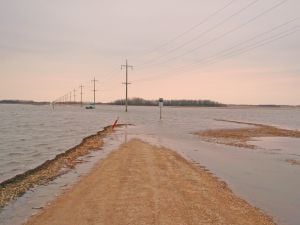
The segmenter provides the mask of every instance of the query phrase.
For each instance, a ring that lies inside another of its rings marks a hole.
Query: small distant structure
[[[85,107],[87,109],[95,109],[95,104],[91,104]]]

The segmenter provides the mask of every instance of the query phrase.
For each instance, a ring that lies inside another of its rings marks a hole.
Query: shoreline
[[[236,196],[228,187],[225,182],[221,181],[207,170],[186,160],[172,150],[162,147],[158,147],[137,139],[133,139],[127,143],[121,145],[117,150],[112,152],[106,159],[96,164],[90,173],[83,177],[67,191],[61,195],[25,223],[27,225],[33,225],[42,224],[46,225],[57,224],[164,224],[270,224],[275,224],[272,219],[257,208],[252,206],[244,200]]]
[[[43,207],[60,193],[74,184],[89,172],[96,162],[106,158],[110,152],[117,148],[122,142],[135,138],[140,138],[145,141],[160,146],[164,146],[177,152],[185,158],[206,168],[221,180],[226,182],[235,193],[251,204],[262,209],[281,223],[298,224],[299,216],[297,210],[299,203],[294,196],[299,196],[299,166],[289,164],[286,159],[297,159],[299,154],[298,148],[300,144],[300,139],[284,138],[258,138],[248,143],[257,145],[259,149],[251,150],[201,141],[199,137],[192,135],[193,132],[210,129],[248,127],[248,126],[215,121],[216,118],[266,124],[288,129],[299,129],[298,112],[290,110],[282,114],[275,110],[267,113],[256,110],[250,112],[246,110],[242,111],[232,110],[230,116],[225,109],[220,111],[216,109],[207,114],[208,110],[170,109],[166,111],[166,117],[159,123],[157,110],[145,108],[140,110],[133,107],[128,114],[121,113],[122,108],[114,107],[108,107],[102,112],[100,108],[93,112],[69,109],[59,110],[51,116],[56,116],[51,120],[45,120],[43,132],[40,136],[37,129],[31,129],[42,122],[44,117],[39,117],[25,129],[18,130],[11,126],[12,131],[21,131],[25,134],[32,135],[41,138],[28,141],[22,141],[23,136],[11,137],[3,135],[8,139],[2,139],[4,153],[13,152],[27,153],[19,149],[34,147],[29,151],[30,155],[23,158],[33,162],[28,164],[27,168],[31,169],[44,162],[44,158],[52,159],[58,154],[80,143],[83,137],[93,134],[107,125],[120,113],[121,119],[120,123],[133,123],[138,125],[127,129],[117,128],[116,132],[104,138],[104,145],[101,151],[93,151],[86,156],[78,158],[85,163],[78,163],[73,169],[45,185],[34,186],[26,194],[4,207],[0,215],[0,223],[4,225],[19,224],[31,215],[41,211],[33,209]],[[80,125],[75,128],[73,124],[67,122],[71,116]],[[16,165],[7,163],[10,167],[6,167],[4,160],[2,173]],[[35,109],[19,107],[21,112]],[[17,155],[13,155],[20,163],[24,161]],[[9,178],[18,173],[6,173],[11,175],[2,178]],[[34,153],[41,152],[35,157],[29,157]],[[86,120],[81,118],[83,113],[87,116]],[[23,168],[19,173],[28,170]],[[44,109],[36,113],[44,113]],[[181,115],[188,115],[187,119]],[[43,157],[45,153],[49,157]],[[60,115],[58,120],[56,115]],[[72,138],[76,138],[75,142]]]
[[[81,143],[69,149],[64,152],[57,155],[52,159],[46,161],[40,165],[32,169],[28,170],[21,174],[15,176],[0,183],[0,210],[7,205],[10,201],[14,200],[19,197],[26,193],[29,189],[37,185],[44,185],[58,177],[72,169],[77,163],[81,163],[77,159],[94,151],[100,150],[103,145],[103,138],[113,131],[111,126],[106,126],[100,131],[95,134],[86,137],[82,139]],[[119,124],[115,127],[120,127],[125,124]]]
[[[249,142],[255,140],[255,138],[270,137],[283,137],[296,138],[300,138],[300,131],[296,130],[283,129],[278,127],[269,125],[254,123],[244,122],[231,120],[227,120],[215,119],[217,121],[246,125],[250,127],[242,128],[230,128],[214,129],[210,129],[202,131],[194,132],[193,134],[201,138],[201,140],[208,142],[227,145],[241,148],[252,149],[257,149],[258,147],[253,144],[249,144]]]

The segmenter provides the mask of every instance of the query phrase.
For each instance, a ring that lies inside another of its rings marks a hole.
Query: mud
[[[235,121],[225,120],[218,120],[221,121],[235,123],[240,124],[249,125],[249,128],[225,129],[221,129],[207,130],[193,133],[201,137],[201,139],[208,142],[212,142],[222,144],[239,147],[253,149],[257,148],[257,146],[253,144],[249,144],[248,142],[260,137],[285,137],[300,138],[300,131],[296,130],[291,130],[279,128],[273,126],[261,124]]]

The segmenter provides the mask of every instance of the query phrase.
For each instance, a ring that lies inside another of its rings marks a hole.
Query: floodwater
[[[158,145],[166,146],[178,152],[188,159],[206,167],[218,177],[227,183],[234,193],[271,215],[280,224],[295,225],[300,224],[300,216],[298,212],[300,205],[300,166],[290,164],[285,160],[290,159],[300,160],[300,139],[286,138],[260,138],[253,142],[261,148],[254,150],[246,149],[204,142],[192,133],[196,131],[208,129],[240,127],[244,125],[218,121],[214,119],[236,120],[246,122],[267,124],[289,129],[300,129],[300,108],[185,108],[167,107],[163,108],[163,119],[159,121],[159,107],[129,107],[129,112],[125,114],[123,106],[100,106],[95,110],[86,110],[77,106],[57,106],[54,111],[48,106],[12,105],[0,105],[0,182],[36,166],[79,143],[83,137],[90,135],[113,123],[116,118],[120,116],[120,123],[130,123],[136,125],[120,129],[114,134],[107,138],[103,150],[94,153],[86,158],[86,163],[77,166],[75,170],[57,179],[47,186],[37,187],[7,206],[0,214],[0,224],[21,224],[24,220],[56,195],[90,169],[94,163],[103,158],[120,144],[127,141],[131,138],[137,137]]]

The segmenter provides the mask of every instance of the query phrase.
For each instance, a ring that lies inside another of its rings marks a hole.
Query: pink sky
[[[128,96],[155,99],[161,97],[168,99],[209,99],[225,103],[248,104],[300,104],[300,76],[299,60],[300,56],[299,31],[299,19],[298,15],[300,2],[295,0],[285,1],[255,0],[233,1],[229,0],[197,1],[170,0],[164,1],[88,1],[47,1],[43,2],[31,0],[24,2],[9,0],[1,2],[0,15],[0,99],[27,99],[52,101],[76,88],[78,97],[79,85],[84,84],[84,101],[92,101],[92,88],[91,81],[95,76],[97,80],[97,101],[103,102],[124,98],[124,85],[125,73],[119,69],[127,57],[134,70],[129,72],[130,87]],[[238,54],[222,58],[209,58],[232,47],[236,47]],[[181,38],[173,39],[182,33]],[[210,17],[214,12],[218,13]]]

